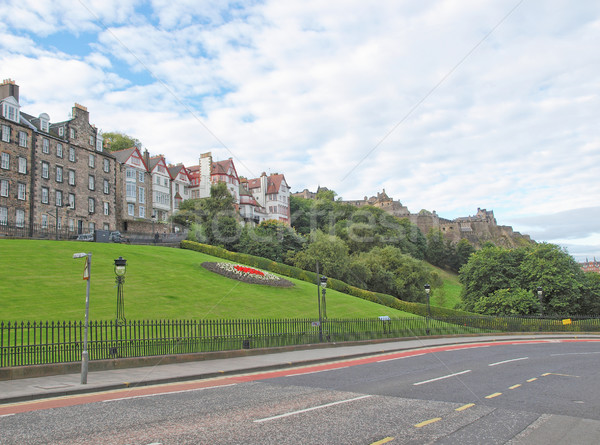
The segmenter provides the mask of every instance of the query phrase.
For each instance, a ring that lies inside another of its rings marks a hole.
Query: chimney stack
[[[14,80],[10,79],[4,79],[0,87],[0,99],[4,99],[13,96],[18,103],[19,99],[19,87]]]

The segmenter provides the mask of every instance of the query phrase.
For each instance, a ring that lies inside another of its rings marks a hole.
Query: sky
[[[447,219],[476,214],[478,208],[493,210],[499,225],[508,225],[538,241],[559,244],[579,261],[600,257],[600,182],[597,177],[600,165],[600,3],[596,0],[381,0],[370,2],[355,0],[218,1],[212,0],[3,0],[0,6],[0,77],[19,84],[21,109],[30,115],[49,114],[52,122],[66,121],[75,102],[88,107],[91,122],[104,132],[122,132],[140,140],[152,155],[163,154],[169,163],[197,164],[200,154],[211,151],[216,161],[232,157],[239,175],[252,178],[264,173],[283,173],[293,192],[325,186],[344,199],[360,199],[384,190],[414,213],[426,208]]]

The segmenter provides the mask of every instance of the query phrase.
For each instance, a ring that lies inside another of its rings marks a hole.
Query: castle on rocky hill
[[[422,210],[418,213],[412,213],[400,201],[396,201],[389,197],[383,188],[382,193],[369,197],[365,196],[362,200],[341,200],[342,203],[358,207],[371,206],[379,208],[390,214],[399,218],[407,218],[420,229],[425,236],[431,229],[439,229],[451,242],[457,242],[461,239],[466,239],[476,246],[480,246],[489,241],[504,247],[515,247],[524,243],[532,242],[530,237],[514,231],[511,226],[498,225],[492,210],[478,208],[476,214],[472,216],[461,217],[451,220],[439,217],[435,211]],[[310,199],[315,199],[316,194],[306,190],[292,195]]]

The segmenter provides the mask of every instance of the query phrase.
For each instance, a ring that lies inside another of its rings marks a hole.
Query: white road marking
[[[16,414],[12,413],[9,413],[11,414],[0,415],[0,418],[5,417],[13,416]]]
[[[102,403],[106,403],[124,400],[127,400],[141,398],[151,397],[174,394],[204,390],[208,389],[221,388],[229,386],[234,386],[237,384],[230,384],[226,385],[222,385],[210,387],[196,388],[191,389],[174,391],[158,393],[132,396],[119,398],[106,400],[103,400]]]
[[[295,415],[315,410],[329,407],[337,405],[351,402],[363,399],[372,397],[372,395],[364,395],[366,396],[361,396],[354,398],[330,403],[322,405],[304,409],[283,414],[266,418],[254,420],[255,423],[259,423],[286,417]]]
[[[506,360],[490,364],[488,364],[489,367],[496,366],[502,364],[513,362],[517,361],[526,360],[529,358],[527,357],[521,357],[523,358],[518,358]]]
[[[416,386],[436,381],[453,377],[459,375],[471,372],[471,370],[467,370],[452,374],[451,374],[428,380],[419,382],[413,384],[413,386]]]
[[[560,356],[577,355],[589,355],[600,354],[600,352],[582,352],[580,353],[563,353],[551,354],[551,356]]]

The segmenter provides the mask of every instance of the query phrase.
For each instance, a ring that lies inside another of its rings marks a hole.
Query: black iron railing
[[[89,323],[88,344],[89,360],[95,360],[126,357],[137,357],[231,350],[246,348],[262,348],[319,343],[319,323],[310,319],[281,319],[277,320],[189,320],[127,321],[121,324],[114,321],[97,321]],[[322,322],[323,341],[336,342],[435,335],[452,335],[478,333],[520,332],[600,332],[600,318],[549,319],[510,317],[461,317],[441,319],[414,317],[387,320],[375,319],[329,319]],[[0,322],[0,367],[72,362],[81,360],[85,328],[83,322]]]

